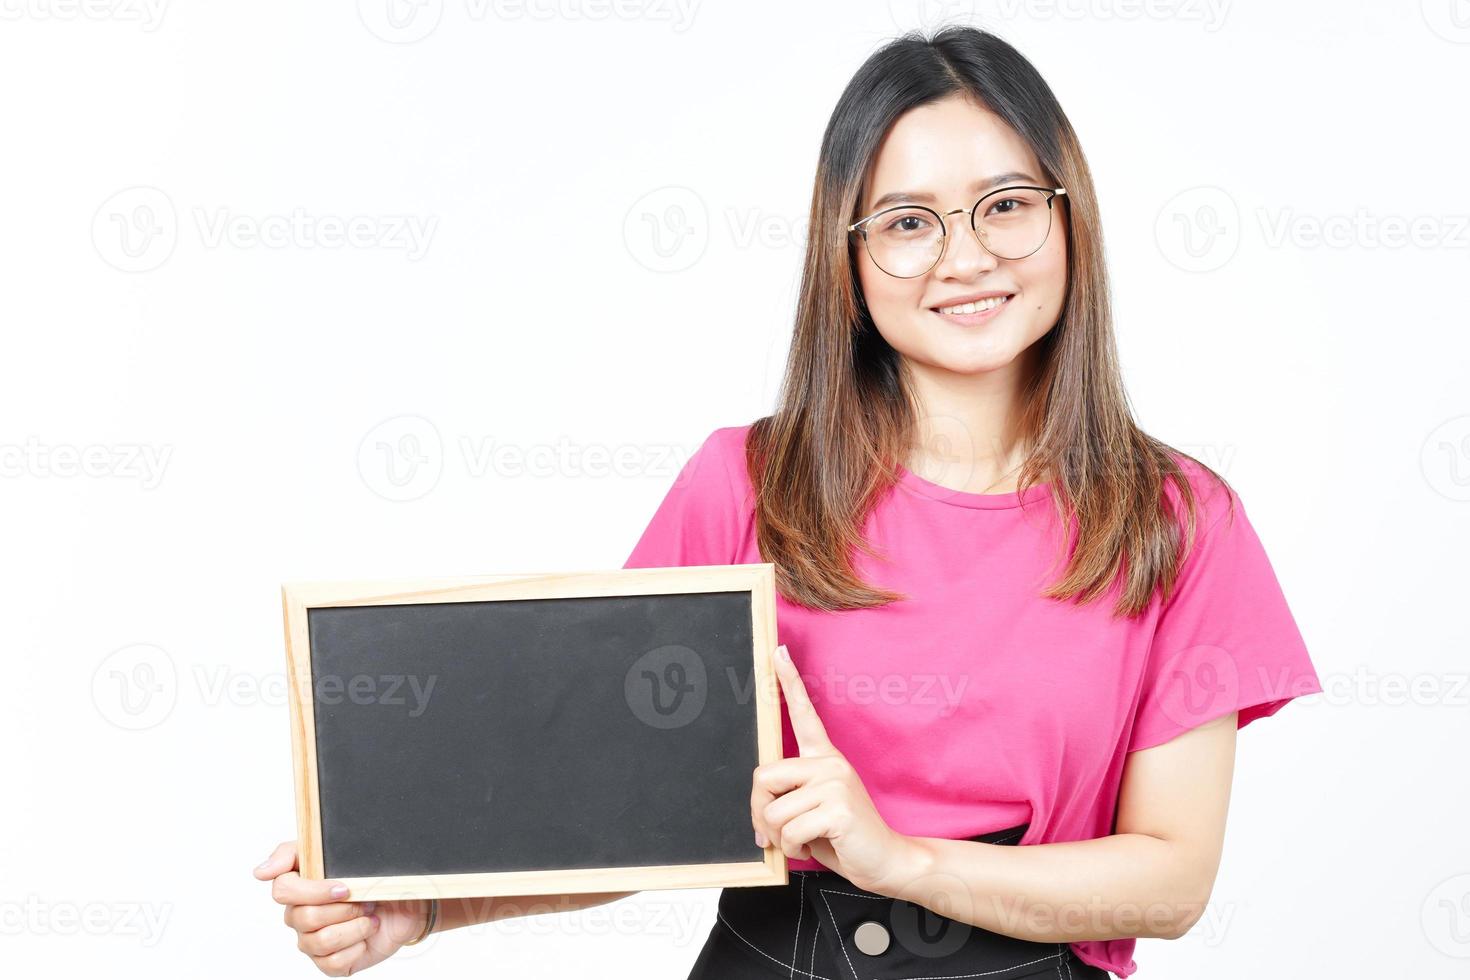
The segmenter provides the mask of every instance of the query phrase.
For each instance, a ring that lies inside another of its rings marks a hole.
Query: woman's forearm
[[[910,846],[900,866],[905,869],[886,881],[884,894],[918,904],[943,915],[993,932],[1037,942],[1070,942],[1138,937],[1179,938],[1202,916],[1214,878],[1205,882],[1196,862],[1179,846],[1157,837],[1128,833],[1087,840],[1019,846],[926,837],[907,837]]]
[[[432,932],[436,933],[471,925],[530,915],[579,910],[609,903],[637,893],[626,891],[622,892],[456,898],[441,900],[438,920]]]

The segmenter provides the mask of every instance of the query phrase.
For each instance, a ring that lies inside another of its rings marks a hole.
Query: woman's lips
[[[1010,301],[1014,298],[1014,294],[1006,297],[1004,301],[987,310],[968,314],[940,313],[937,309],[930,311],[949,322],[961,326],[971,326],[986,322],[1008,307]]]

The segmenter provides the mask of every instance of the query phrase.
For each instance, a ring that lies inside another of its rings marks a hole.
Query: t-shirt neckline
[[[1037,483],[1027,488],[1024,494],[1013,491],[998,493],[980,493],[958,490],[943,486],[921,477],[906,467],[899,464],[897,486],[926,498],[957,506],[984,509],[1002,509],[1015,508],[1050,495],[1050,483]]]

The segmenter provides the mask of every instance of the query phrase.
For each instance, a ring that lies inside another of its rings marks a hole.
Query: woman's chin
[[[969,375],[989,373],[1012,365],[1020,352],[1013,344],[1003,342],[1002,338],[977,338],[964,344],[946,343],[930,351],[929,362],[935,367],[954,374]]]

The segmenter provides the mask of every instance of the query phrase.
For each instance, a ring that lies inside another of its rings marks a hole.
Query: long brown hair
[[[1026,353],[1035,360],[1018,426],[1023,445],[1032,447],[1018,475],[1018,494],[1049,478],[1051,502],[1076,541],[1063,576],[1042,595],[1091,603],[1124,577],[1113,615],[1135,615],[1144,610],[1157,587],[1168,597],[1195,531],[1196,501],[1178,461],[1188,459],[1226,486],[1219,473],[1141,431],[1128,406],[1117,359],[1097,202],[1091,175],[1076,135],[1046,81],[1022,55],[999,37],[968,26],[948,26],[927,37],[917,30],[888,42],[860,67],[839,98],[823,135],[809,219],[809,237],[791,345],[776,411],[752,424],[747,442],[747,467],[756,493],[756,534],[763,559],[776,564],[778,589],[793,603],[826,610],[871,607],[908,597],[863,583],[853,568],[853,548],[874,553],[860,532],[865,516],[896,481],[916,431],[915,397],[897,352],[879,335],[862,298],[856,267],[858,242],[838,231],[857,219],[862,185],[884,136],[904,111],[956,94],[972,98],[999,116],[1033,149],[1047,179],[1068,190],[1056,199],[1067,210],[1067,293],[1058,323]],[[1164,495],[1165,481],[1173,481],[1186,507],[1182,528]]]

